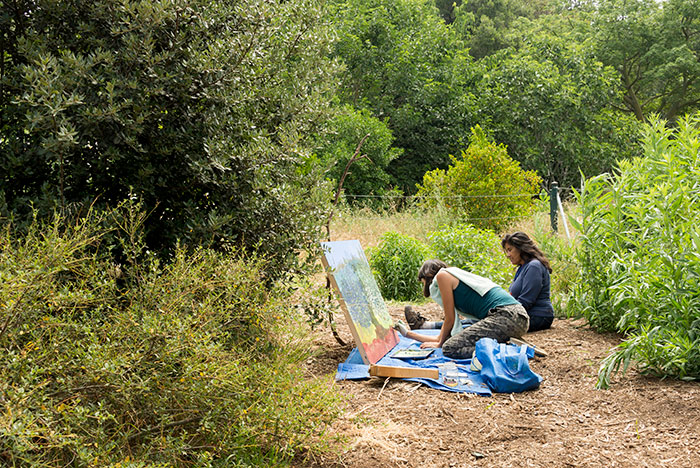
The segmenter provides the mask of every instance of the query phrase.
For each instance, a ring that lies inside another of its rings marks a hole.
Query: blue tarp
[[[376,363],[380,365],[407,367],[432,368],[439,368],[439,379],[415,378],[408,378],[403,380],[419,382],[432,388],[446,391],[462,393],[474,393],[485,396],[491,396],[491,391],[484,382],[480,374],[469,369],[472,359],[452,359],[444,357],[441,348],[437,348],[427,359],[397,359],[389,357],[398,349],[411,348],[420,348],[420,342],[401,336],[400,341],[390,352]],[[345,362],[339,364],[335,378],[336,381],[343,380],[360,380],[369,378],[369,366],[364,364],[358,350],[354,347]],[[458,382],[455,386],[445,385],[445,377],[447,372],[456,379],[448,378],[448,382],[456,380]],[[438,336],[439,330],[420,330],[421,334]],[[450,366],[452,362],[456,368],[448,371],[446,367]]]

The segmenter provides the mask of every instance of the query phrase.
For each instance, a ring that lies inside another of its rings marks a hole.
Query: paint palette
[[[434,349],[428,348],[424,349],[420,348],[405,348],[403,349],[399,349],[393,352],[389,357],[400,359],[424,359],[431,355]]]

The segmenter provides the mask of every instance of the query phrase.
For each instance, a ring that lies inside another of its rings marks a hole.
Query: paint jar
[[[459,373],[457,367],[455,363],[450,361],[450,362],[445,363],[440,366],[442,373],[442,380],[443,384],[450,387],[456,387],[459,383]]]
[[[455,371],[456,372],[450,372],[446,373],[443,379],[443,382],[446,386],[453,387],[460,385],[460,382],[461,378],[459,372]]]

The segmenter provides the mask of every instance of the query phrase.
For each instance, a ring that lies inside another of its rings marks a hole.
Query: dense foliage
[[[318,163],[327,168],[327,176],[336,182],[336,189],[341,188],[348,202],[367,202],[366,198],[370,199],[376,207],[381,206],[381,199],[373,197],[385,195],[393,182],[386,170],[389,163],[401,154],[401,149],[392,146],[393,136],[385,121],[378,120],[366,109],[358,111],[350,106],[344,106],[339,113],[328,122],[329,132],[320,140],[317,151]],[[341,181],[343,187],[338,187]]]
[[[582,221],[577,227],[581,233],[580,259],[581,276],[572,299],[576,311],[586,317],[590,324],[602,330],[614,330],[626,334],[626,340],[605,362],[601,370],[601,385],[607,385],[611,374],[632,360],[637,362],[643,370],[659,375],[693,379],[700,378],[700,241],[697,219],[700,204],[700,114],[679,120],[677,129],[670,128],[663,120],[656,120],[644,128],[643,157],[620,162],[615,174],[598,176],[587,180],[579,199]]]
[[[470,0],[463,2],[459,0],[455,2],[451,2],[452,8],[448,10],[443,7],[441,11],[450,11],[457,28],[464,37],[467,46],[471,55],[478,58],[485,57],[505,48],[515,45],[518,42],[512,40],[508,33],[514,29],[518,29],[516,25],[518,19],[523,18],[533,19],[546,14],[552,13],[557,2],[549,0],[532,0],[525,2],[517,0]],[[444,0],[437,0],[438,5]]]
[[[506,148],[489,140],[482,129],[477,126],[473,131],[468,148],[461,152],[461,158],[451,156],[452,163],[447,170],[436,169],[425,174],[417,195],[422,205],[428,209],[445,209],[453,218],[484,228],[488,228],[498,232],[516,219],[529,216],[536,209],[532,198],[539,191],[540,177],[533,171],[524,171],[517,162],[510,158]]]
[[[0,407],[0,465],[42,467],[69,466],[134,466],[275,466],[300,453],[322,449],[324,425],[337,413],[336,401],[323,380],[306,381],[301,374],[300,365],[308,356],[308,346],[295,329],[295,316],[283,289],[266,287],[260,277],[265,264],[259,259],[201,249],[189,254],[177,249],[173,261],[164,266],[146,251],[142,238],[143,215],[133,207],[122,212],[94,215],[71,223],[33,224],[21,238],[8,226],[0,234],[0,308]],[[121,269],[95,252],[107,236],[117,236],[124,244],[129,260]]]
[[[639,120],[644,121],[655,113],[670,121],[674,121],[685,113],[698,109],[700,98],[700,9],[697,0],[669,0],[662,2],[651,0],[595,0],[581,3],[590,9],[588,37],[596,55],[605,64],[615,68],[625,92],[624,97],[620,105]]]
[[[453,225],[442,227],[435,231],[429,232],[425,243],[413,237],[392,231],[382,234],[378,248],[369,249],[370,263],[384,299],[404,301],[416,300],[423,297],[421,284],[417,279],[418,270],[424,261],[433,258],[441,259],[449,265],[458,267],[489,278],[505,287],[510,283],[514,270],[501,251],[499,237],[492,231],[479,229],[470,225]]]
[[[415,193],[415,185],[426,171],[447,165],[448,154],[457,152],[461,144],[466,142],[470,127],[475,123],[472,118],[474,98],[467,85],[472,81],[474,75],[466,49],[439,17],[432,0],[332,0],[334,26],[339,34],[332,54],[345,64],[345,71],[340,74],[341,85],[338,99],[357,108],[368,109],[380,120],[386,119],[395,139],[394,145],[403,150],[402,155],[392,161],[387,171],[394,177],[394,184],[407,193]]]
[[[317,0],[297,0],[282,3],[177,1],[166,3],[143,0],[119,2],[13,2],[0,5],[2,62],[0,84],[2,191],[9,211],[27,220],[29,200],[42,211],[95,199],[113,204],[130,195],[138,195],[155,214],[149,221],[149,242],[153,247],[172,246],[176,239],[214,245],[233,243],[263,248],[286,266],[295,256],[283,254],[310,244],[326,198],[322,173],[337,184],[358,140],[367,134],[366,146],[372,153],[349,173],[347,194],[380,195],[395,188],[412,195],[426,171],[448,168],[450,154],[457,154],[467,145],[471,128],[478,124],[528,170],[537,170],[544,181],[577,187],[580,171],[589,176],[610,170],[617,159],[634,156],[636,134],[629,118],[644,119],[654,111],[673,121],[678,115],[698,108],[699,24],[695,0],[583,2],[487,0],[448,2],[440,0],[332,0],[324,11]],[[312,143],[318,156],[309,158]],[[268,230],[262,220],[274,220]]]
[[[631,157],[637,135],[631,122],[634,118],[623,111],[626,88],[613,61],[603,61],[604,53],[595,47],[597,30],[589,5],[584,2],[572,5],[546,0],[525,5],[507,0],[464,2],[409,0],[390,2],[379,0],[333,0],[333,23],[339,35],[332,54],[347,66],[341,76],[340,102],[371,111],[377,118],[385,120],[395,139],[393,145],[401,149],[403,154],[391,162],[387,172],[394,178],[390,184],[411,195],[426,171],[447,168],[450,154],[458,154],[468,143],[471,128],[478,125],[509,149],[511,156],[527,170],[537,170],[546,182],[556,181],[563,186],[578,186],[580,170],[591,176],[611,169],[616,159]]]
[[[535,170],[548,182],[556,181],[563,187],[579,186],[581,172],[587,175],[595,175],[611,170],[616,160],[635,156],[636,119],[611,108],[611,99],[621,98],[622,94],[615,70],[600,63],[586,44],[572,41],[570,35],[562,31],[569,27],[563,20],[543,19],[537,22],[520,21],[522,32],[511,34],[519,45],[517,50],[509,49],[493,55],[484,61],[487,69],[480,85],[480,119],[496,140],[507,144],[509,154],[526,169]]]
[[[358,141],[367,133],[368,156],[348,176],[348,194],[379,195],[395,188],[412,195],[426,171],[448,168],[450,154],[458,154],[467,144],[471,128],[478,124],[528,170],[537,170],[544,181],[577,187],[580,170],[591,176],[611,169],[615,160],[634,156],[636,134],[629,117],[644,120],[654,111],[673,122],[681,114],[698,108],[699,19],[695,0],[578,2],[489,0],[447,2],[442,0],[331,0],[324,11],[319,0],[297,0],[282,3],[185,1],[5,2],[0,6],[0,113],[1,187],[5,209],[22,219],[29,219],[29,201],[43,212],[95,199],[112,204],[135,194],[155,213],[148,222],[150,244],[157,248],[173,246],[176,239],[208,245],[237,244],[265,249],[282,267],[294,261],[293,250],[311,244],[326,198],[322,172],[336,185]],[[313,143],[318,158],[308,157]]]
[[[391,231],[381,235],[379,246],[368,251],[369,257],[369,262],[383,297],[389,299],[404,301],[416,300],[423,297],[421,284],[417,278],[418,271],[424,261],[431,256],[429,248],[418,240],[410,236]]]
[[[305,0],[277,3],[251,1],[233,2],[174,0],[170,2],[81,0],[70,2],[50,0],[35,2],[2,2],[2,34],[0,172],[0,208],[21,223],[31,218],[31,204],[45,217],[56,207],[63,209],[97,199],[99,205],[114,205],[126,198],[137,196],[151,215],[146,222],[148,245],[158,250],[174,248],[176,242],[217,247],[236,245],[259,250],[269,258],[271,273],[278,273],[296,262],[296,249],[314,246],[329,197],[320,168],[304,165],[311,137],[327,112],[333,66],[327,58],[331,39],[319,1]]]

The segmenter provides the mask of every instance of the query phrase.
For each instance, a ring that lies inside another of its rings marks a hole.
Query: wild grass
[[[464,227],[454,221],[448,213],[438,209],[426,210],[416,207],[399,210],[392,208],[378,211],[365,208],[354,209],[344,206],[336,212],[331,224],[331,240],[358,239],[366,252],[371,252],[380,245],[382,236],[392,232],[411,237],[426,244],[430,244],[429,234],[452,227],[456,230],[460,231]],[[517,219],[508,226],[499,236],[507,232],[523,231],[532,237],[549,258],[553,267],[552,282],[552,299],[557,316],[566,316],[568,300],[579,273],[575,252],[578,244],[578,233],[571,222],[567,220],[570,238],[566,234],[562,221],[559,219],[557,232],[552,231],[550,224],[549,201],[546,199],[539,202],[536,211],[531,215]],[[502,262],[501,249],[497,236],[493,237],[491,250],[496,258],[491,262],[492,266]],[[567,216],[579,217],[576,203],[564,203],[564,210]],[[494,280],[500,280],[501,273],[499,269]],[[508,283],[504,275],[503,281],[506,288]]]
[[[373,210],[369,208],[354,208],[342,205],[335,213],[331,223],[331,241],[357,239],[364,249],[378,246],[381,236],[388,232],[395,232],[413,237],[421,241],[426,241],[428,232],[435,230],[442,224],[450,221],[446,214],[438,211],[427,211],[414,207],[398,210],[392,207],[382,210]]]

